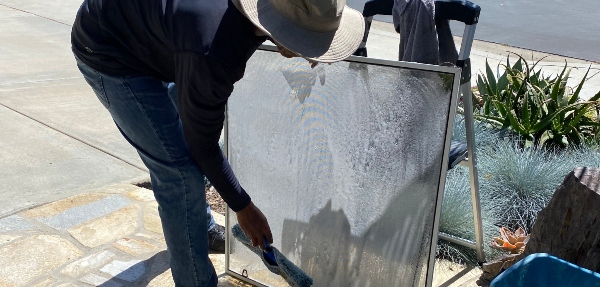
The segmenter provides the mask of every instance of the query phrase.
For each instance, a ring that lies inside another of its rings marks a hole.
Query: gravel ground
[[[206,199],[210,206],[213,212],[217,212],[224,215],[225,213],[226,205],[216,190],[212,186],[208,188],[206,188]]]

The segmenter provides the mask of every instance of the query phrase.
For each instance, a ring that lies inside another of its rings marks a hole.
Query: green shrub
[[[486,76],[478,75],[477,82],[477,88],[483,103],[476,108],[476,118],[487,122],[500,129],[509,129],[522,136],[521,147],[538,146],[563,149],[570,145],[578,145],[586,141],[592,141],[597,142],[600,124],[597,116],[600,103],[600,92],[587,101],[583,101],[579,99],[581,89],[587,79],[589,68],[585,75],[578,85],[573,90],[566,85],[571,70],[565,66],[559,75],[545,77],[540,70],[535,71],[536,61],[531,67],[520,55],[518,60],[512,67],[508,59],[503,74],[496,78],[486,60]]]

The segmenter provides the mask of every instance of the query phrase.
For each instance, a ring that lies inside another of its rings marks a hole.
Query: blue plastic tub
[[[491,282],[490,287],[585,287],[600,287],[600,274],[578,266],[548,254],[542,253],[529,255],[499,275]]]

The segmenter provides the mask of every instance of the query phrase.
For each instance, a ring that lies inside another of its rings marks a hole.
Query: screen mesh
[[[241,184],[268,219],[274,236],[274,246],[314,279],[314,286],[424,286],[430,252],[448,120],[451,115],[454,73],[419,70],[393,66],[352,62],[339,62],[331,65],[321,64],[314,69],[303,59],[285,59],[275,52],[258,50],[248,62],[244,79],[237,83],[228,104],[228,152],[229,160]],[[285,281],[268,271],[258,257],[230,236],[229,270],[269,286],[286,286]],[[232,212],[230,227],[237,222]]]

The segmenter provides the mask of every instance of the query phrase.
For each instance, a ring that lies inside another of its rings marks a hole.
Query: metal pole
[[[476,155],[475,148],[474,121],[471,89],[470,72],[470,61],[465,61],[466,64],[463,66],[463,70],[467,70],[462,74],[468,73],[468,80],[461,81],[461,90],[463,98],[465,122],[468,157],[468,166],[470,174],[470,180],[472,204],[474,219],[477,258],[480,263],[485,262],[485,255],[483,249],[483,237],[481,215],[481,209]],[[468,59],[472,46],[476,25],[465,25],[465,27],[459,57],[459,61]]]

